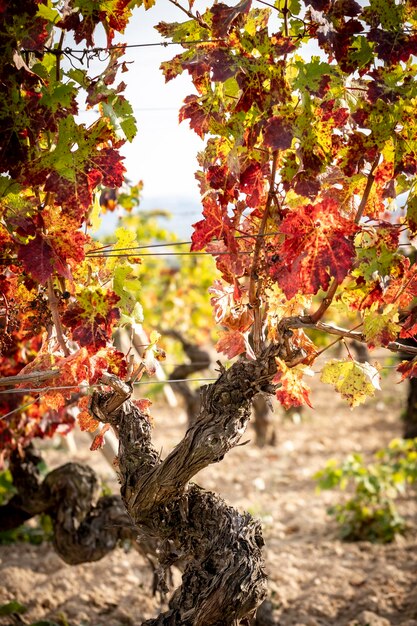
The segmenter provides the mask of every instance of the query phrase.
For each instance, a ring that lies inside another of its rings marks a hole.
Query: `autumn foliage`
[[[384,0],[360,4],[354,0],[278,0],[269,3],[243,0],[231,6],[219,2],[198,13],[189,0],[178,15],[186,21],[155,26],[164,41],[179,43],[183,50],[161,68],[167,81],[186,71],[194,84],[194,93],[186,96],[178,117],[206,141],[196,176],[201,193],[202,219],[194,225],[191,252],[206,252],[214,257],[220,275],[209,290],[216,321],[221,327],[217,349],[231,359],[243,354],[256,360],[267,343],[281,342],[286,348],[286,358],[278,360],[275,379],[278,400],[288,406],[311,402],[304,376],[320,351],[308,336],[309,328],[366,342],[370,349],[383,346],[398,351],[401,341],[415,336],[417,329],[417,276],[413,244],[417,229],[417,204],[415,193],[417,166],[416,86],[417,4],[412,0],[397,4]],[[141,323],[140,294],[131,286],[138,260],[133,233],[119,231],[114,246],[104,248],[89,234],[100,211],[100,191],[122,186],[125,172],[119,149],[136,134],[132,108],[123,95],[124,45],[112,46],[115,31],[122,33],[135,6],[153,7],[154,0],[68,1],[62,10],[52,0],[3,1],[0,5],[0,79],[3,93],[0,105],[0,176],[1,244],[0,302],[1,344],[0,435],[3,452],[25,444],[32,438],[70,427],[73,419],[67,410],[108,371],[124,378],[127,373],[126,357],[113,347],[112,334],[119,325]],[[377,363],[357,364],[348,352],[345,359],[328,361],[321,376],[354,406],[373,394],[380,382]],[[105,27],[107,56],[100,74],[92,76],[83,61],[98,55],[94,39],[97,25]],[[82,107],[96,111],[95,121],[88,126],[77,116]],[[399,366],[402,377],[417,376],[415,361]],[[83,51],[77,56],[66,43],[69,34]],[[346,328],[335,326],[331,320],[344,321]],[[106,210],[114,209],[114,201],[104,203]]]

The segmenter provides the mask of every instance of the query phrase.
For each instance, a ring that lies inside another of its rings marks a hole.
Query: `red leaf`
[[[275,278],[288,298],[292,297],[301,289],[304,294],[315,294],[320,288],[327,290],[331,277],[335,277],[340,283],[351,268],[354,255],[354,246],[349,237],[358,230],[357,224],[341,216],[338,204],[331,199],[327,199],[315,205],[302,206],[296,211],[289,212],[284,219],[280,228],[280,232],[285,235],[285,239],[277,252],[279,259],[270,270],[271,276]]]
[[[97,419],[94,418],[91,413],[87,410],[82,410],[77,417],[78,423],[82,431],[94,432],[98,427],[100,423]]]
[[[292,139],[294,135],[293,130],[287,121],[281,117],[275,116],[269,119],[265,127],[264,134],[264,144],[274,150],[284,150],[291,147]]]
[[[46,239],[38,233],[35,238],[31,240],[26,244],[18,246],[18,258],[22,263],[26,272],[28,272],[35,280],[44,285],[48,279],[55,272],[68,279],[71,279],[71,274],[69,270]]]
[[[20,44],[22,49],[28,49],[34,51],[42,51],[48,39],[49,35],[47,28],[47,21],[40,17],[36,17],[32,22],[30,29],[21,40]]]
[[[190,95],[185,98],[184,103],[179,112],[179,123],[186,119],[190,119],[190,126],[202,139],[207,132],[208,133],[210,120],[220,117],[217,113],[210,110],[206,111],[202,103],[200,103],[200,98],[196,95]]]
[[[414,360],[408,361],[404,361],[398,366],[397,371],[402,374],[401,380],[404,380],[406,378],[417,378],[417,358],[412,359]]]
[[[124,354],[111,346],[110,347],[102,348],[95,354],[90,357],[90,365],[92,369],[92,373],[90,377],[90,383],[96,383],[101,377],[104,371],[118,376],[119,378],[124,379],[127,373],[127,362]]]
[[[237,189],[236,191],[237,180],[226,166],[213,165],[208,168],[206,177],[208,185],[213,189],[219,190],[219,197],[221,204],[228,204],[228,202],[232,202],[237,196]]]
[[[243,15],[249,12],[252,0],[241,0],[236,6],[232,7],[226,5],[222,3],[217,3],[211,7],[211,12],[213,16],[212,21],[213,36],[216,37],[221,38],[225,36],[238,18]]]
[[[125,168],[121,161],[124,159],[116,149],[109,147],[105,147],[100,150],[96,156],[91,161],[94,166],[89,173],[89,178],[94,174],[98,177],[97,180],[101,179],[104,186],[117,188],[122,186],[124,181]],[[92,184],[90,179],[91,188],[95,187],[97,183]],[[97,174],[95,171],[97,169]]]
[[[83,307],[78,303],[74,303],[70,304],[62,317],[63,324],[72,329],[72,338],[79,343],[80,346],[85,346],[90,352],[94,353],[100,348],[104,348],[111,339],[112,330],[120,315],[120,311],[116,305],[120,298],[113,291],[104,292],[100,289],[87,291],[84,294]]]
[[[208,196],[203,202],[204,206],[203,214],[205,219],[201,220],[193,225],[194,231],[192,237],[192,243],[191,250],[194,251],[202,250],[208,243],[214,239],[223,239],[226,241],[234,240],[231,230],[232,226],[229,216],[227,214],[227,208],[218,204],[212,196]]]
[[[290,369],[281,359],[277,358],[278,371],[273,380],[273,383],[282,385],[276,392],[276,397],[286,410],[293,406],[296,407],[306,404],[311,407],[309,396],[310,389],[303,380],[303,370],[296,367]]]
[[[247,195],[246,201],[248,205],[246,206],[255,208],[260,206],[265,199],[267,191],[266,180],[269,174],[269,166],[267,165],[262,166],[258,163],[251,163],[241,174],[240,179],[241,191]]]
[[[90,448],[91,452],[102,448],[105,442],[105,438],[104,436],[106,432],[110,429],[110,424],[105,424],[102,428],[100,432],[95,436],[91,445]]]
[[[123,33],[128,22],[131,14],[131,12],[128,8],[128,6],[131,2],[131,0],[116,0],[116,5],[113,9],[108,11],[108,18],[109,26],[113,29],[121,33]]]
[[[400,334],[400,338],[414,338],[417,334],[417,307],[414,307],[404,321],[402,327]]]
[[[146,398],[141,398],[143,399],[133,400],[133,402],[138,408],[145,416],[149,416],[149,409],[152,404],[152,401]]]
[[[209,288],[209,293],[214,294],[210,301],[214,309],[215,320],[217,324],[221,324],[232,330],[237,330],[241,332],[245,332],[252,326],[253,320],[253,311],[247,305],[239,303],[235,299],[236,290],[235,285],[225,285],[220,280],[216,280],[211,288]]]
[[[217,351],[225,354],[230,359],[231,359],[240,354],[246,352],[248,357],[254,359],[256,358],[250,345],[248,339],[248,333],[242,333],[236,330],[231,331],[220,331],[219,336],[220,338],[215,347]]]

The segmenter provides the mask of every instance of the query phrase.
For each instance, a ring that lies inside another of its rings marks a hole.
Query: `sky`
[[[126,158],[127,177],[134,183],[143,179],[144,185],[142,206],[147,209],[156,208],[167,208],[176,214],[177,227],[184,229],[200,218],[199,193],[194,174],[198,167],[196,155],[205,145],[186,121],[179,125],[178,112],[186,95],[196,92],[187,73],[167,83],[159,68],[162,61],[170,59],[183,50],[180,46],[171,45],[167,47],[158,46],[154,47],[130,48],[126,51],[125,59],[131,62],[128,73],[120,76],[127,84],[125,95],[133,107],[138,126],[138,132],[133,142],[125,145],[122,151]],[[136,9],[122,39],[128,44],[137,44],[164,41],[153,26],[161,21],[186,21],[187,16],[167,0],[159,0],[151,10]],[[193,10],[203,10],[207,4],[207,0],[197,0]]]

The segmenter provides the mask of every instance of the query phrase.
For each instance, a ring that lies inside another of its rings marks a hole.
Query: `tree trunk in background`
[[[0,532],[16,528],[32,517],[44,513],[51,517],[53,529],[53,544],[58,555],[67,563],[71,565],[99,560],[115,548],[121,540],[129,539],[136,549],[152,564],[156,553],[156,543],[149,540],[138,543],[138,531],[132,524],[120,496],[115,495],[99,497],[101,489],[100,483],[94,471],[88,466],[77,463],[68,463],[48,473],[42,482],[38,467],[42,460],[31,445],[24,450],[22,457],[16,450],[11,456],[9,467],[17,493],[8,502],[0,507]]]
[[[263,447],[267,445],[276,445],[277,441],[277,438],[272,418],[273,408],[270,396],[264,393],[259,393],[254,396],[252,403],[253,407],[254,420],[253,424],[256,435],[255,443],[259,447]]]
[[[402,416],[403,420],[403,434],[404,438],[413,438],[417,437],[417,378],[410,378],[408,384],[409,386],[408,391],[407,402],[407,406],[405,411]]]
[[[162,331],[164,335],[172,337],[180,342],[185,353],[190,360],[190,363],[186,363],[176,366],[169,378],[170,381],[179,380],[182,382],[171,382],[172,388],[181,395],[185,403],[185,408],[187,417],[188,427],[192,426],[201,409],[201,387],[194,390],[190,387],[189,383],[183,380],[189,376],[197,372],[209,369],[211,364],[211,360],[208,352],[197,345],[187,341],[181,333],[171,329],[166,331]]]
[[[401,416],[403,423],[403,438],[413,438],[417,437],[417,378],[409,378],[408,381],[407,405]],[[408,339],[402,339],[401,341],[404,345],[413,346],[417,346],[417,341],[413,337]],[[400,352],[398,356],[402,360],[410,360],[413,358],[408,354]]]

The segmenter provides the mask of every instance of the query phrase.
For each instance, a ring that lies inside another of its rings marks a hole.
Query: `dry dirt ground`
[[[400,505],[411,526],[407,535],[388,545],[342,542],[338,537],[336,525],[326,516],[326,508],[342,496],[334,491],[317,493],[312,476],[330,458],[342,459],[351,451],[359,451],[367,457],[402,432],[399,417],[406,390],[405,385],[396,385],[393,370],[387,370],[389,374],[383,381],[383,392],[364,406],[351,411],[330,387],[315,383],[313,396],[314,410],[305,412],[302,423],[297,424],[276,415],[278,442],[276,446],[259,449],[253,443],[233,449],[222,462],[201,472],[195,481],[206,488],[217,491],[231,504],[262,519],[266,544],[265,554],[276,623],[282,626],[388,626],[417,626],[417,502],[414,493]],[[37,547],[26,544],[0,547],[0,605],[15,598],[28,608],[20,623],[49,619],[65,626],[108,626],[137,625],[156,614],[161,607],[160,599],[151,595],[152,575],[147,563],[133,550],[126,552],[119,548],[100,562],[69,567],[59,559],[48,544]],[[78,450],[74,456],[51,444],[45,452],[47,462],[53,467],[72,458],[88,462],[96,468],[108,485],[117,490],[112,470],[100,453],[89,452],[86,437],[77,435]],[[181,411],[157,405],[155,409],[155,441],[164,456],[184,432],[185,419]],[[1,625],[19,623],[10,618],[0,618]],[[250,428],[245,439],[254,437]]]

